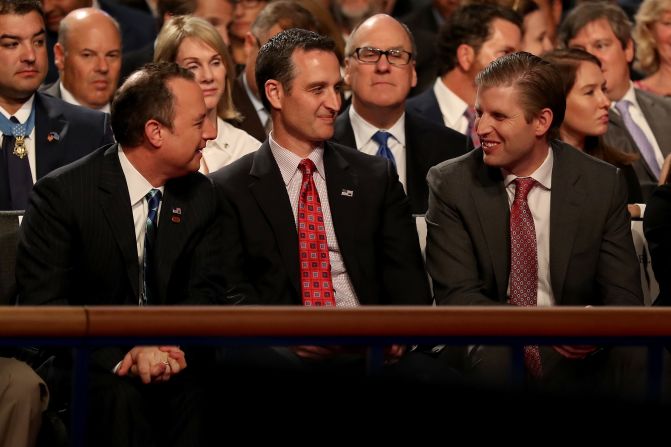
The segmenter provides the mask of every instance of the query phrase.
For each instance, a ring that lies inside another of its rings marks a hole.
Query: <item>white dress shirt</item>
[[[324,151],[323,147],[315,147],[308,157],[316,165],[316,171],[313,176],[321,204],[328,245],[332,280],[335,293],[336,307],[354,307],[360,305],[345,266],[335,233],[329,204],[323,157]],[[302,158],[280,145],[274,140],[272,133],[268,136],[272,154],[277,163],[286,187],[294,216],[295,222],[297,226],[299,196],[302,182],[302,173],[298,168]]]
[[[527,200],[534,222],[537,245],[538,275],[537,306],[542,307],[555,305],[555,301],[551,286],[550,263],[550,234],[551,186],[553,163],[553,152],[550,147],[546,158],[539,168],[530,175],[537,183],[528,193]],[[516,187],[513,181],[518,177],[502,169],[508,200],[509,207],[513,205]],[[508,296],[510,292],[510,285],[508,285]]]
[[[629,111],[632,119],[639,127],[643,132],[651,144],[655,154],[655,156],[660,168],[663,166],[664,160],[664,156],[660,149],[659,145],[646,119],[641,110],[637,100],[633,83],[630,82],[630,86],[625,95],[620,99],[630,101]],[[610,107],[616,114],[621,115],[615,106],[617,101],[612,101]]]
[[[261,143],[256,139],[243,130],[239,129],[217,117],[217,137],[213,140],[209,140],[202,152],[201,166],[199,170],[203,173],[213,172],[235,161],[245,155],[255,151],[260,147]],[[204,164],[208,167],[206,171]]]
[[[66,102],[70,104],[82,107],[86,107],[79,102],[63,85],[61,81],[61,83],[59,83],[59,87],[61,95],[61,99]],[[111,110],[109,102],[102,107],[103,108],[95,109],[91,108],[91,109],[101,111],[109,114]]]
[[[372,139],[373,135],[380,130],[388,132],[391,134],[388,140],[387,144],[393,155],[395,160],[396,168],[397,173],[404,189],[407,194],[407,178],[405,134],[405,113],[402,114],[395,124],[388,129],[380,129],[369,123],[355,111],[352,105],[349,109],[349,116],[355,138],[356,148],[360,151],[370,155],[376,155],[379,148],[378,143]]]
[[[466,135],[468,128],[468,120],[464,114],[468,108],[468,104],[460,98],[445,85],[440,77],[438,77],[433,88],[443,119],[445,126]]]
[[[146,227],[146,223],[149,211],[147,201],[145,197],[150,190],[154,188],[137,170],[128,159],[120,146],[119,147],[118,154],[120,163],[126,182],[128,188],[132,212],[136,238],[136,246],[139,266],[143,266],[144,246]],[[160,217],[160,211],[164,200],[160,200],[157,218],[157,224]],[[163,194],[164,190],[164,185],[154,189],[159,189]],[[140,274],[142,274],[142,268],[140,268]]]
[[[33,183],[36,183],[36,154],[35,145],[36,125],[29,135],[25,138],[25,143],[27,151],[29,165]],[[27,121],[31,113],[34,101],[34,95],[32,95],[29,100],[22,105],[17,112],[12,115],[7,112],[4,108],[0,106],[0,111],[8,120],[13,116],[22,124]],[[0,135],[5,136],[0,131]],[[2,144],[1,140],[0,144]]]

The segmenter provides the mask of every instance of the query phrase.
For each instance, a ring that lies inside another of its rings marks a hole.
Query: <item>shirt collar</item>
[[[552,147],[549,147],[547,156],[543,163],[530,175],[528,177],[532,178],[545,189],[551,190],[553,162],[553,152]],[[504,179],[505,186],[508,187],[518,176],[501,169]]]
[[[638,102],[636,96],[633,82],[630,81],[630,85],[629,88],[623,97],[618,101],[611,101],[610,109],[615,110],[619,115],[619,110],[617,110],[616,105],[619,101],[626,100],[633,104],[635,108],[639,108]]]
[[[127,185],[129,193],[131,207],[136,205],[139,201],[143,200],[147,193],[154,188],[131,163],[126,156],[121,146],[119,144],[118,155],[121,166]],[[163,193],[164,189],[164,185],[157,188]]]
[[[286,187],[298,170],[298,164],[304,159],[282,146],[274,140],[272,130],[269,136],[269,141],[271,152],[277,163],[284,182]],[[324,151],[323,147],[319,146],[314,148],[307,158],[313,161],[316,167],[317,172],[320,177],[325,180],[325,173],[323,159],[323,155]]]
[[[4,108],[0,106],[0,112],[8,119],[13,116],[21,123],[25,123],[28,119],[32,110],[34,101],[34,93],[13,115],[8,113]]]
[[[356,112],[354,106],[350,106],[348,111],[350,120],[354,134],[357,147],[359,150],[370,141],[375,133],[380,130],[386,131],[390,133],[392,137],[402,145],[405,146],[405,111],[396,122],[395,124],[388,129],[380,129],[370,124]]]
[[[82,107],[86,107],[81,104],[74,96],[70,91],[65,88],[62,82],[59,82],[59,86],[62,100],[70,104],[76,105]],[[107,113],[110,113],[110,104],[108,103],[102,107],[96,110]]]
[[[439,76],[434,84],[434,91],[439,105],[443,104],[448,106],[444,108],[440,107],[441,112],[445,115],[450,123],[453,123],[460,119],[460,118],[468,108],[468,104],[459,97],[446,86]]]

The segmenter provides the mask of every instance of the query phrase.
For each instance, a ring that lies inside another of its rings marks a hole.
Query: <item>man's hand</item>
[[[173,375],[178,373],[187,366],[184,353],[181,349],[175,346],[137,346],[130,350],[123,359],[120,366],[117,371],[117,375],[122,376],[128,375],[133,376],[139,376],[143,383],[159,382],[166,381]]]
[[[563,356],[569,359],[583,359],[595,352],[600,348],[593,346],[574,346],[560,345],[556,345],[552,348]]]

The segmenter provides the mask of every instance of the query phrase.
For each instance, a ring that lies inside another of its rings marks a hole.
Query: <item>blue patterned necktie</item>
[[[153,261],[158,220],[158,212],[162,194],[159,189],[151,189],[145,196],[148,206],[148,213],[146,223],[145,242],[144,246],[143,269],[143,288],[140,300],[140,305],[145,305],[152,302],[152,299],[155,298],[155,290],[154,271],[155,265]]]
[[[388,145],[388,140],[391,135],[389,132],[383,131],[378,131],[372,136],[372,140],[376,142],[379,147],[376,155],[386,158],[390,160],[395,167],[396,165],[395,158]]]
[[[629,109],[632,104],[628,99],[616,102],[615,108],[619,111],[625,126],[635,142],[644,161],[650,168],[656,179],[659,179],[660,173],[660,167],[657,160],[653,146],[643,131],[635,122],[632,118]]]

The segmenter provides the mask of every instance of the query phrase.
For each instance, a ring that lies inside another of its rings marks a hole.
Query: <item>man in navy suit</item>
[[[101,146],[113,142],[112,134],[106,114],[73,106],[37,91],[45,76],[47,67],[47,59],[45,41],[45,28],[39,1],[24,0],[19,2],[3,3],[4,10],[1,16],[3,45],[0,50],[0,123],[4,123],[0,130],[3,136],[3,146],[10,148],[3,153],[0,169],[0,209],[25,209],[28,195],[33,183],[52,170],[76,160]]]
[[[212,179],[220,190],[228,234],[241,242],[243,253],[240,265],[258,293],[262,304],[349,307],[365,305],[404,304],[428,305],[431,300],[415,227],[411,219],[410,207],[391,161],[329,142],[337,113],[340,108],[342,80],[333,40],[299,28],[278,33],[260,48],[255,77],[265,106],[270,110],[274,129],[259,150],[212,174]],[[287,364],[299,364],[308,369],[342,359],[343,349],[310,346],[278,351]],[[404,349],[396,345],[387,352],[391,358],[398,358]]]
[[[333,140],[339,143],[372,155],[385,155],[392,160],[409,199],[412,214],[424,214],[427,208],[428,190],[425,179],[429,168],[445,160],[462,155],[467,151],[466,138],[458,132],[441,125],[429,122],[418,114],[405,109],[406,98],[412,86],[416,85],[415,58],[416,50],[412,36],[407,27],[388,15],[380,14],[367,19],[353,31],[346,45],[345,80],[352,90],[352,105],[337,118]],[[378,140],[380,135],[385,135],[388,153]]]
[[[112,104],[112,126],[119,137],[118,144],[104,147],[74,163],[48,175],[35,185],[21,228],[16,271],[20,303],[30,305],[156,305],[237,303],[244,300],[244,294],[237,293],[225,264],[236,261],[227,245],[213,186],[209,180],[197,172],[205,142],[216,137],[216,128],[206,117],[202,94],[191,73],[173,64],[155,64],[133,74],[118,91]],[[203,417],[198,390],[191,381],[189,371],[182,373],[187,361],[193,366],[194,355],[174,346],[119,346],[94,349],[91,355],[91,395],[90,445],[202,445]]]

